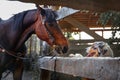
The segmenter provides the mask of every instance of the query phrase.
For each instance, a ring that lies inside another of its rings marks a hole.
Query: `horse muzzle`
[[[56,45],[55,47],[55,51],[56,50],[58,54],[63,54],[67,53],[68,50],[68,46],[60,46]]]
[[[62,50],[63,53],[67,53],[68,49],[68,46],[64,46],[63,45]]]

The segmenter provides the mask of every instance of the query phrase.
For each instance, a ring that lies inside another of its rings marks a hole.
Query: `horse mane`
[[[2,18],[0,18],[0,23],[2,20]]]
[[[56,12],[51,9],[45,8],[44,7],[46,19],[48,21],[52,21],[56,19],[57,19],[58,16]]]
[[[17,29],[21,29],[23,25],[24,18],[28,11],[24,11],[22,12],[21,12],[17,14],[16,14],[12,17],[14,20],[14,24],[15,22],[14,27],[15,31]]]

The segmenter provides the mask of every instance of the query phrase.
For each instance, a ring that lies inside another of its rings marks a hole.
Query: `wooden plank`
[[[95,11],[102,11],[115,10],[120,11],[120,10],[119,6],[120,8],[119,2],[120,4],[120,0],[108,0],[110,1],[104,0],[68,0],[70,1],[66,0],[17,0],[20,1],[30,3],[34,3],[44,5],[52,5],[65,6],[77,9],[83,9]],[[12,1],[16,1],[14,0],[9,0]]]
[[[116,42],[120,42],[120,39],[91,39],[89,40],[69,40],[69,42],[73,44],[80,43],[92,43],[96,41],[100,41],[109,42],[109,41]]]
[[[56,68],[55,68],[57,72],[58,72],[71,75],[76,76],[91,78],[98,80],[120,80],[120,57],[110,58],[111,57],[106,57],[102,58],[104,57],[95,58],[85,57],[81,58],[63,57],[59,57],[51,59],[51,57],[46,57],[42,58],[39,58],[38,62],[39,66],[39,68],[48,70],[53,71],[54,71],[55,64],[56,62]]]
[[[70,17],[66,17],[64,20],[73,25],[74,26],[75,26],[81,30],[85,32],[91,36],[95,39],[104,39],[104,38],[100,36],[93,31],[92,31],[87,27],[74,18],[69,16]]]

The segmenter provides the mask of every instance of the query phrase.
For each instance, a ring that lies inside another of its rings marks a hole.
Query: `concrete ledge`
[[[75,76],[79,76],[83,77],[92,78],[98,80],[120,80],[120,57],[110,58],[111,57],[106,57],[102,58],[104,57],[95,58],[85,57],[81,58],[73,57],[55,57],[51,59],[51,57],[46,57],[42,58],[39,58],[38,62],[39,66],[39,68],[47,70],[54,71],[56,69],[56,72],[58,72],[71,75]],[[56,63],[56,67],[55,66]]]

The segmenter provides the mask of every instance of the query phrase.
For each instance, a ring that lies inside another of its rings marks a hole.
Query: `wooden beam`
[[[83,43],[81,44],[86,43],[92,43],[96,41],[103,41],[109,43],[111,40],[114,44],[114,42],[120,42],[120,39],[103,39],[105,40],[101,39],[97,39],[91,40],[92,39],[88,40],[69,40],[69,42],[73,44],[80,43],[80,44]]]
[[[44,5],[51,5],[64,6],[73,8],[81,10],[79,9],[85,9],[95,11],[104,11],[113,10],[120,11],[120,4],[119,6],[120,0],[108,0],[110,1],[106,0],[68,0],[70,1],[66,0],[17,0],[20,1],[30,3],[34,3]],[[9,0],[12,1],[16,1],[14,0]]]
[[[80,30],[85,32],[90,35],[95,39],[104,39],[104,38],[100,36],[93,31],[92,31],[87,27],[85,26],[77,20],[76,19],[69,16],[69,17],[64,18],[64,20],[76,27],[78,27]]]
[[[76,57],[78,58],[72,57],[56,57],[55,59],[55,57],[51,59],[51,57],[42,57],[44,58],[39,58],[38,62],[39,66],[39,68],[47,70],[54,71],[54,69],[58,72],[71,75],[76,76],[84,77],[89,78],[91,78],[97,80],[119,80],[120,78],[120,57],[111,58],[109,57],[103,57],[105,58],[101,57],[93,58],[88,57],[90,58],[86,57],[80,58]],[[55,65],[56,63],[56,67]]]

